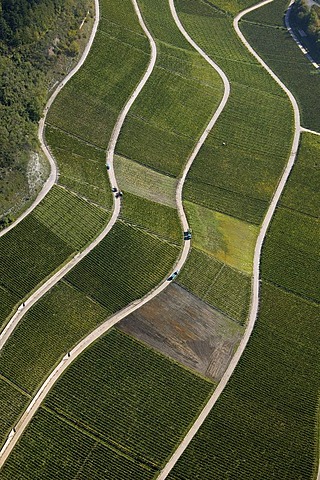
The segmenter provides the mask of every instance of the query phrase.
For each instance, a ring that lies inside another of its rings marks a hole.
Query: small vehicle
[[[110,170],[111,167],[110,164],[107,163],[106,166],[107,170]]]
[[[185,231],[184,234],[184,240],[191,240],[192,235],[190,231],[188,230],[189,231]]]
[[[112,192],[115,192],[113,193],[117,192],[117,188],[116,187],[112,187]]]
[[[121,191],[120,191],[115,194],[115,198],[118,198],[123,196],[123,192]]]
[[[179,272],[178,270],[174,272],[167,278],[167,281],[171,281],[175,279],[177,276]]]

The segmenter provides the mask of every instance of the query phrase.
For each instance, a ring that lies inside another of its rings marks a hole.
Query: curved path
[[[292,29],[290,25],[289,19],[292,8],[294,1],[295,0],[291,0],[288,8],[285,15],[285,24],[288,31],[302,52],[306,57],[312,64],[316,69],[320,69],[320,65],[315,61],[307,50],[302,44]]]
[[[94,248],[98,245],[111,229],[119,216],[121,204],[121,199],[114,196],[113,212],[110,220],[102,232],[95,238],[91,244],[80,253],[76,254],[74,258],[61,268],[33,293],[24,303],[20,305],[17,311],[0,334],[0,351],[22,318],[29,309],[62,278],[90,252]],[[141,25],[149,40],[151,47],[151,58],[147,69],[143,77],[121,112],[118,118],[114,128],[108,145],[106,157],[106,163],[111,167],[108,171],[109,179],[112,187],[119,189],[115,175],[113,165],[113,161],[115,146],[125,119],[132,105],[144,86],[151,74],[155,65],[157,53],[155,43],[144,23],[137,5],[135,4],[136,11]],[[97,4],[97,12],[99,12],[99,4]]]
[[[294,111],[294,117],[295,131],[293,143],[288,162],[279,183],[263,221],[255,247],[253,269],[252,294],[249,319],[244,335],[233,358],[213,394],[188,432],[181,443],[160,473],[156,480],[164,480],[168,475],[193,438],[196,434],[220,396],[236,367],[245,349],[250,337],[257,317],[259,301],[259,270],[262,245],[269,225],[280,197],[288,178],[294,163],[299,143],[300,133],[300,116],[298,106],[296,100],[288,89],[258,55],[249,44],[241,32],[238,23],[244,15],[273,1],[274,0],[266,0],[258,4],[245,10],[238,14],[234,20],[234,29],[244,45],[268,72],[286,93],[291,101]]]
[[[144,297],[135,301],[108,319],[74,347],[71,351],[67,353],[38,390],[31,402],[10,434],[0,452],[0,469],[7,458],[49,391],[70,364],[92,343],[122,319],[149,301],[169,286],[170,282],[166,279]],[[230,92],[230,87],[226,76],[199,47],[195,44],[184,30],[175,12],[173,2],[170,0],[170,6],[178,27],[190,42],[205,59],[216,69],[223,79],[225,89],[223,98],[188,160],[177,186],[176,197],[177,206],[183,229],[187,231],[189,227],[182,203],[182,188],[187,174],[193,161],[225,106]],[[155,64],[157,51],[155,43],[143,20],[136,0],[132,0],[139,21],[150,42],[152,51],[150,64],[143,78],[121,114],[115,127],[107,152],[107,161],[112,167],[114,150],[122,124],[133,102],[143,87],[151,73]],[[186,261],[190,248],[190,242],[186,240],[174,270],[180,270]],[[31,304],[31,299],[27,300],[23,312],[16,312],[23,314],[30,308],[32,304],[54,285],[56,280],[36,297]],[[58,272],[59,279],[82,258],[86,250],[74,258],[72,266],[67,265],[65,273]],[[112,218],[113,224],[120,210],[120,199],[117,200]],[[95,245],[108,233],[104,231],[95,241]],[[116,186],[116,180],[113,174],[113,167],[110,171],[112,175],[112,185]],[[7,339],[11,335],[8,327]],[[89,248],[93,248],[92,243]],[[14,325],[10,330],[13,331]],[[46,283],[40,290],[45,287]]]
[[[89,39],[78,63],[66,76],[59,84],[54,92],[47,102],[43,112],[43,116],[39,122],[38,133],[38,137],[41,147],[49,162],[50,166],[50,174],[43,186],[37,197],[30,207],[23,212],[10,226],[0,231],[0,237],[4,235],[24,219],[43,199],[57,181],[58,175],[58,171],[56,163],[52,155],[45,142],[44,135],[43,135],[47,113],[53,102],[61,90],[70,79],[74,76],[84,63],[87,57],[93,43],[97,30],[100,18],[99,1],[95,0],[95,18],[92,30]]]

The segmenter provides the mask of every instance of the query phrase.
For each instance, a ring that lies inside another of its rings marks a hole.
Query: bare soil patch
[[[188,367],[215,381],[219,381],[227,367],[237,345],[243,333],[243,327],[208,305],[192,294],[176,284],[172,284],[155,298],[121,321],[117,327]]]

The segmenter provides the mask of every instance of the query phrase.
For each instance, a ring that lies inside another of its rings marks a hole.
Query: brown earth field
[[[189,368],[215,381],[219,381],[227,367],[235,350],[244,332],[244,328],[221,313],[214,309],[192,294],[178,285],[173,283],[159,295],[120,322],[118,328],[138,339]]]

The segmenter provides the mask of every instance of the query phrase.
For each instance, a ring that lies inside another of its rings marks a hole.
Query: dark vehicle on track
[[[191,232],[188,230],[189,231],[185,231],[184,234],[184,240],[191,240],[192,236]]]
[[[112,187],[112,192],[115,192],[113,193],[117,192],[117,188],[116,187]]]
[[[178,270],[174,272],[167,278],[167,281],[171,281],[175,279],[177,276],[179,272]]]

